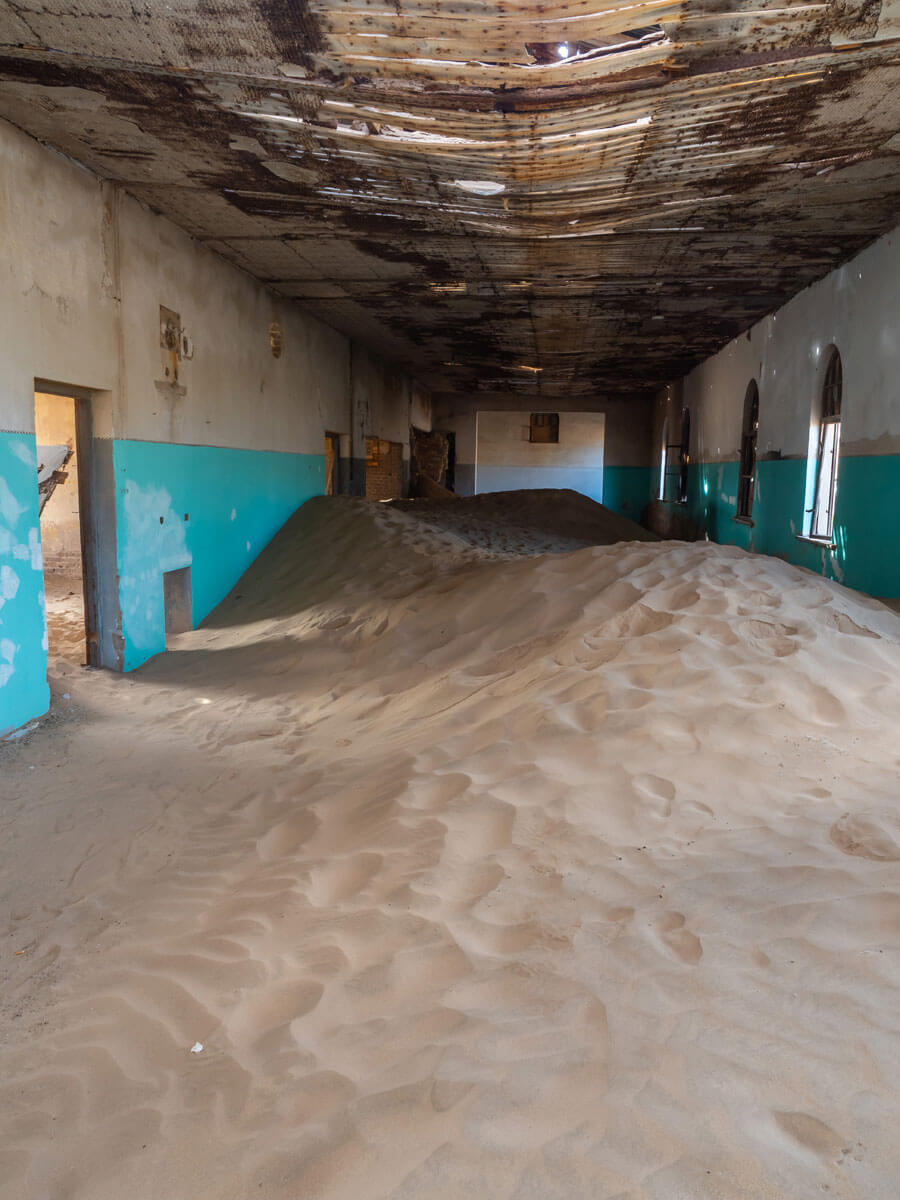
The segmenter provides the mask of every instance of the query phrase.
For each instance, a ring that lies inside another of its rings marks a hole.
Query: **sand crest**
[[[181,638],[176,649],[126,678],[57,666],[55,715],[31,736],[0,748],[3,929],[0,1007],[0,1195],[11,1200],[277,1200],[493,1197],[628,1200],[894,1200],[900,1178],[896,1063],[900,1047],[900,829],[897,814],[900,619],[882,606],[786,564],[721,546],[637,540],[571,549],[572,528],[507,523],[456,502],[455,516],[324,498],[305,505],[203,628]]]

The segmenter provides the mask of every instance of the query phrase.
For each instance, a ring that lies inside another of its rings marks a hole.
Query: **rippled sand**
[[[708,544],[637,542],[550,554],[552,540],[507,533],[469,538],[457,512],[453,531],[385,506],[326,499],[308,503],[205,627],[128,678],[58,667],[56,715],[31,736],[0,748],[3,925],[0,1004],[0,1195],[18,1200],[371,1200],[375,1197],[654,1200],[895,1199],[900,1189],[897,1062],[900,1057],[900,618],[879,605],[780,562]]]

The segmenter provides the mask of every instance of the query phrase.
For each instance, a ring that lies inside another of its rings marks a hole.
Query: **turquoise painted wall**
[[[191,566],[193,624],[197,625],[220,601],[280,527],[302,502],[324,491],[324,455],[307,455],[122,440],[114,442],[113,455],[116,488],[119,586],[124,644],[124,669],[129,671],[165,648],[162,572]]]
[[[648,467],[622,466],[606,466],[604,470],[602,503],[607,507],[639,523],[644,509],[651,498],[654,479],[657,473]]]
[[[49,705],[49,690],[46,677],[47,657],[47,635],[43,591],[43,573],[40,538],[35,439],[34,434],[0,433],[0,733],[10,730],[45,712]]]
[[[900,598],[900,552],[894,523],[900,508],[900,455],[843,456],[840,461],[833,538],[836,548],[833,552],[796,539],[803,526],[806,474],[806,459],[763,460],[758,463],[752,527],[735,522],[739,466],[737,462],[697,464],[690,468],[687,513],[713,540],[776,556],[878,597]]]

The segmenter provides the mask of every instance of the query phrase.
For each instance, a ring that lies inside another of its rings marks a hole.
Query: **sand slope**
[[[885,608],[783,563],[712,545],[641,541],[534,557],[535,545],[445,530],[387,506],[325,499],[305,506],[205,627],[130,678],[61,669],[59,716],[0,756],[3,918],[0,1068],[0,1196],[47,1200],[286,1200],[439,1197],[776,1200],[896,1198],[900,1176],[897,1063],[900,1052],[900,819],[897,808],[900,620]]]

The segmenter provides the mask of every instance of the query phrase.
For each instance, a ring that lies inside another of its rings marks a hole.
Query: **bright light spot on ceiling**
[[[479,180],[460,180],[458,179],[454,181],[455,185],[462,190],[475,195],[484,196],[491,196],[499,194],[506,190],[506,185],[495,181]]]

